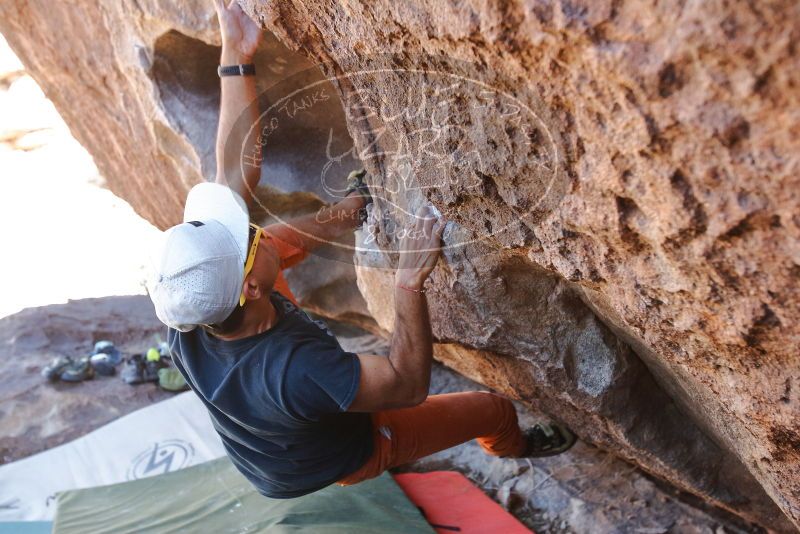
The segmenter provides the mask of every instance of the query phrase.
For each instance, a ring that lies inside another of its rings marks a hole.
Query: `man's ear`
[[[243,291],[245,296],[247,300],[256,300],[262,296],[262,292],[260,286],[254,276],[250,275],[244,280],[243,286]]]

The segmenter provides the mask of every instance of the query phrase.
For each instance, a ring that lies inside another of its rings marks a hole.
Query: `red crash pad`
[[[440,534],[450,534],[457,532],[464,534],[533,534],[530,530],[488,497],[460,473],[449,471],[436,471],[427,473],[407,473],[394,475],[394,479],[414,504],[420,508],[428,523]]]

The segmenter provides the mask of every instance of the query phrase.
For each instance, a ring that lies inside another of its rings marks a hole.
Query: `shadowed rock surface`
[[[780,514],[752,476],[733,455],[715,443],[679,407],[658,384],[651,373],[633,351],[600,322],[568,283],[542,270],[526,258],[507,254],[482,254],[478,261],[472,261],[455,250],[446,251],[447,267],[435,273],[427,295],[435,336],[442,341],[433,348],[436,358],[465,376],[519,400],[538,410],[553,414],[576,430],[582,438],[604,448],[691,493],[700,495],[717,505],[751,518],[780,518]],[[368,266],[391,261],[378,251],[359,253],[359,283],[378,324],[386,330],[393,331],[393,273]]]
[[[396,227],[426,199],[449,219],[446,259],[432,277],[430,296],[438,358],[471,377],[572,423],[582,436],[679,487],[769,528],[791,529],[771,500],[797,525],[800,520],[800,355],[798,175],[798,4],[792,2],[661,4],[639,2],[402,3],[247,2],[242,4],[298,55],[269,36],[257,62],[280,97],[291,87],[313,91],[320,76],[301,55],[322,64],[322,72],[334,81],[324,105],[294,113],[266,148],[266,181],[295,201],[292,191],[307,190],[328,201],[341,187],[327,187],[325,172],[341,177],[361,159],[370,172],[376,204],[363,241],[371,250],[358,256],[360,288],[380,328],[391,330],[392,305],[385,272],[361,267],[392,264]],[[65,4],[9,1],[0,5],[0,30],[96,160],[111,189],[162,228],[178,221],[188,187],[211,175],[217,105],[215,22],[210,3],[201,1],[81,2]],[[320,312],[369,324],[366,304],[354,291],[352,267],[332,268],[329,254],[321,265],[290,281]],[[349,154],[343,120],[358,150]]]

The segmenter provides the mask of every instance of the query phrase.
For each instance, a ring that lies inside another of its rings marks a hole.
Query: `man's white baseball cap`
[[[204,324],[215,324],[224,321],[238,305],[244,279],[244,267],[248,252],[249,214],[247,207],[240,195],[225,185],[214,183],[202,183],[193,187],[188,194],[182,223],[164,231],[150,258],[150,267],[147,277],[147,288],[159,319],[169,327],[185,332]]]

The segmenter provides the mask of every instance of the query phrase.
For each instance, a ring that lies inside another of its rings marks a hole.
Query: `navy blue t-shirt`
[[[227,341],[216,338],[201,328],[186,333],[169,328],[168,341],[175,365],[206,406],[228,454],[241,473],[250,480],[262,495],[277,498],[291,498],[313,492],[333,483],[361,467],[372,453],[371,424],[369,414],[346,412],[357,393],[360,375],[360,362],[355,354],[344,351],[323,323],[314,321],[279,293],[273,292],[270,297],[278,313],[276,324],[265,332],[242,339]]]

